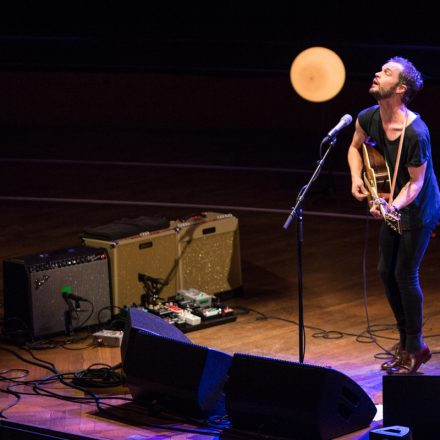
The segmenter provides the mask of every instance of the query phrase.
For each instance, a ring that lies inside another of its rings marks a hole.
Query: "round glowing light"
[[[301,52],[294,60],[291,66],[290,73],[291,82],[296,92],[303,98],[309,101],[316,102],[322,102],[330,100],[338,94],[344,85],[346,74],[344,64],[338,55],[332,50],[322,47],[312,47]]]

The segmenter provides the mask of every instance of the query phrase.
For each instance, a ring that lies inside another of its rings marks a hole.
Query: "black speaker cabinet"
[[[141,308],[139,309],[133,307],[128,309],[123,337],[121,347],[121,359],[124,364],[125,358],[126,348],[128,344],[128,341],[135,337],[136,333],[140,331],[152,333],[154,335],[166,337],[183,342],[191,343],[190,339],[179,329],[173,325],[171,325],[165,320]]]
[[[266,434],[284,436],[293,439],[303,440],[316,439],[330,439],[369,426],[376,412],[375,405],[364,391],[352,380],[340,372],[327,368],[242,354],[234,354],[228,380],[225,385],[225,396],[226,410],[234,428]]]
[[[408,427],[412,430],[413,440],[436,440],[440,438],[439,419],[440,393],[440,376],[416,375],[399,376],[387,375],[383,377],[383,420],[384,426],[399,425]]]
[[[69,307],[61,292],[64,286],[70,286],[73,293],[91,302],[82,301],[74,305],[75,311],[71,314],[72,325],[75,329],[82,324],[91,313],[85,325],[93,325],[110,316],[110,310],[99,315],[101,309],[111,306],[111,299],[109,269],[107,254],[101,249],[78,247],[5,260],[3,264],[4,274],[4,300],[6,333],[11,335],[24,334],[29,338],[38,338],[50,336],[66,332],[65,313]]]
[[[205,347],[192,344],[185,335],[171,325],[148,312],[130,308],[121,349],[122,353],[123,369],[126,375],[128,387],[134,399],[140,403],[147,405],[153,402],[167,410],[179,414],[194,417],[208,417],[215,414],[221,416],[225,414],[224,403],[223,387],[232,358],[228,354]]]

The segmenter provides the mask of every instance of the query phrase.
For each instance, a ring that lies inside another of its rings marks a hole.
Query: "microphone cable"
[[[373,327],[371,323],[369,314],[368,305],[368,298],[367,275],[367,251],[368,247],[370,218],[369,206],[367,203],[366,208],[366,216],[365,227],[364,242],[362,258],[363,289],[363,302],[367,326],[365,331],[369,336],[359,335],[359,338],[365,338],[372,342],[383,351],[373,356],[377,359],[387,359],[394,356],[392,352],[381,345],[378,341],[372,329]]]

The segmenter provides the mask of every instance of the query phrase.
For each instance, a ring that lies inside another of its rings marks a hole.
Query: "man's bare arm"
[[[407,206],[417,197],[421,190],[423,185],[426,169],[426,162],[419,166],[412,166],[408,167],[410,179],[404,186],[396,197],[393,202],[394,207],[400,210],[401,209]]]
[[[358,120],[356,120],[356,127],[351,144],[348,150],[348,161],[350,169],[352,181],[352,193],[355,198],[360,201],[364,200],[369,194],[364,185],[362,177],[363,163],[361,152],[361,148],[367,137],[366,133],[361,128]]]

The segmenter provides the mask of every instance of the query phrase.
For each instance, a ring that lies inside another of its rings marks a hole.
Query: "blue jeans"
[[[431,237],[432,225],[426,225],[421,228],[412,230],[405,230],[401,236],[383,222],[380,229],[379,247],[380,255],[378,269],[383,282],[388,300],[395,317],[400,335],[400,342],[403,348],[412,353],[419,351],[424,344],[422,334],[423,310],[423,295],[419,281],[419,268]]]

